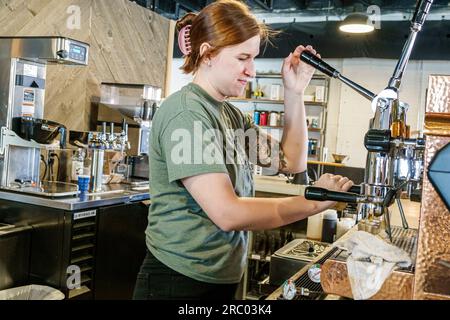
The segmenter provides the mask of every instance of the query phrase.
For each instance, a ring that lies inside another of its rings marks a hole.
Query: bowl
[[[336,164],[337,163],[342,163],[347,157],[347,155],[337,154],[333,153],[332,156]]]
[[[52,144],[56,137],[60,134],[60,147],[64,149],[66,142],[66,127],[59,123],[45,119],[41,119],[29,117],[12,117],[12,129],[19,137],[28,141],[33,140],[40,144]]]

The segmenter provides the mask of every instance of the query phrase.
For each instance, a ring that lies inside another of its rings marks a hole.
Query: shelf
[[[284,104],[284,100],[280,100],[264,99],[259,99],[241,98],[231,98],[227,100],[229,101],[242,102],[246,102],[263,103],[282,104]]]
[[[260,128],[269,129],[282,129],[285,127],[281,126],[266,126],[256,125]]]
[[[281,126],[265,126],[257,125],[258,127],[266,129],[266,128],[269,129],[282,129],[285,127]],[[322,129],[318,128],[308,128],[308,131],[313,132],[317,132],[322,133]]]
[[[257,103],[276,104],[283,104],[284,106],[284,100],[261,99],[259,99],[239,98],[231,98],[227,101],[234,102],[248,102]],[[305,106],[319,106],[324,107],[326,106],[326,102],[305,101],[304,101]]]
[[[257,73],[255,77],[256,78],[276,78],[280,79],[282,78],[280,73]],[[314,74],[311,80],[328,80],[328,78],[326,76],[318,74]]]
[[[312,164],[319,165],[328,166],[341,167],[345,167],[346,165],[342,163],[330,162],[324,162],[320,161],[308,160],[308,164]]]

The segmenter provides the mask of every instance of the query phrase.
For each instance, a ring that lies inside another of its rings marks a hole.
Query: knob
[[[390,148],[391,131],[389,130],[370,129],[366,134],[364,140],[364,144],[366,148],[369,152],[389,152]]]
[[[63,59],[66,59],[68,56],[68,52],[65,50],[61,50],[57,51],[58,58],[59,57]]]

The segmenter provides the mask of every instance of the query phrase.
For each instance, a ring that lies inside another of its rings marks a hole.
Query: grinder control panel
[[[86,59],[86,47],[84,47],[74,43],[70,43],[69,48],[69,58],[73,60],[78,60],[76,61],[84,62]]]

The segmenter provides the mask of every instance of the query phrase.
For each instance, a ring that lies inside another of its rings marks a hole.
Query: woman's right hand
[[[327,173],[321,176],[314,185],[316,187],[320,187],[328,190],[341,192],[345,192],[349,190],[353,185],[353,181],[352,181],[346,177],[342,177],[341,175],[335,175]],[[324,201],[319,203],[321,203],[321,208],[323,205],[323,210],[334,207],[339,203],[332,201]]]
[[[353,181],[352,181],[346,177],[344,177],[340,175],[335,175],[327,173],[325,173],[320,177],[314,185],[315,187],[319,187],[327,189],[333,191],[340,191],[344,192],[349,190],[353,185]]]

